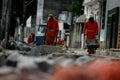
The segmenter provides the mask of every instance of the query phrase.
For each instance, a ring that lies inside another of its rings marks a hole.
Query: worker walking
[[[54,42],[56,38],[57,34],[58,36],[59,29],[58,22],[53,16],[53,14],[49,14],[46,28],[45,35],[45,44],[48,45],[54,45],[55,43]]]
[[[88,50],[89,55],[90,54],[95,53],[94,50],[95,52],[96,48],[98,48],[98,42],[96,38],[96,37],[98,34],[98,24],[94,19],[94,15],[92,14],[90,14],[89,20],[85,23],[83,31],[85,33],[86,37],[86,42]]]

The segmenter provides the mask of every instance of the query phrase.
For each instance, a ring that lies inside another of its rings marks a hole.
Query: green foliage
[[[83,2],[83,0],[75,0],[71,6],[70,5],[69,11],[72,12],[73,16],[78,16],[82,14],[83,14],[84,10],[83,12],[84,7],[82,6]]]

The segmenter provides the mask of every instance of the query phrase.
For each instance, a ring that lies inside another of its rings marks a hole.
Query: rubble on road
[[[1,45],[0,49],[1,51],[1,47],[6,49],[13,50],[27,51],[30,51],[31,50],[31,46],[24,42],[20,41],[11,40],[7,41],[4,39],[1,41]]]
[[[50,54],[54,52],[57,52],[62,51],[62,47],[58,46],[54,46],[44,45],[40,45],[42,46],[37,46],[32,48],[31,51],[28,52],[28,55],[34,56],[38,56]]]
[[[120,61],[119,59],[115,59],[102,57],[97,57],[94,55],[88,56],[86,51],[84,50],[78,50],[71,48],[67,49],[66,50],[64,46],[55,46],[43,45],[37,46],[30,44],[32,45],[29,45],[23,42],[16,42],[16,49],[12,50],[5,50],[3,49],[0,53],[0,80],[41,80],[91,80],[91,77],[93,80],[102,80],[100,77],[104,78],[102,79],[105,80],[109,80],[109,77],[112,79],[110,80],[116,80],[116,76],[119,80],[119,77],[113,74],[114,78],[111,78],[111,76],[108,75],[111,75],[112,74],[111,69],[114,70],[114,73],[120,73],[120,68],[119,70],[120,65]],[[105,66],[106,71],[105,74],[107,74],[107,76],[103,75],[102,75],[104,71],[103,71]],[[98,78],[96,79],[96,74]]]

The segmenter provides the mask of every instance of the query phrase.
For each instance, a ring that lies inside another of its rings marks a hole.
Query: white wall
[[[31,16],[27,19],[26,26],[27,27],[31,27],[31,22],[32,16]]]
[[[93,5],[89,6],[90,5],[85,5],[84,15],[85,13],[86,15],[87,20],[89,17],[89,13],[90,15],[92,11],[94,14],[94,16],[98,23],[99,21],[99,17],[100,19],[99,15],[100,11],[99,2],[95,2]]]
[[[100,11],[99,2],[98,2],[92,6],[92,10],[94,14],[94,16],[97,21],[98,22],[99,22],[100,16],[99,15]]]
[[[114,9],[116,7],[120,7],[120,0],[108,0],[108,5],[109,3],[108,8],[108,10]],[[120,25],[120,14],[119,16],[119,27]],[[119,11],[120,13],[120,8]]]
[[[109,10],[110,10],[118,6],[120,7],[120,0],[108,0],[109,6]]]
[[[64,39],[64,31],[63,26],[63,22],[59,22],[59,29],[61,32],[61,38]]]
[[[87,20],[89,17],[89,15],[92,11],[90,6],[85,6],[85,8],[84,15],[85,13]]]
[[[91,1],[92,0],[84,0],[84,3],[87,3]]]

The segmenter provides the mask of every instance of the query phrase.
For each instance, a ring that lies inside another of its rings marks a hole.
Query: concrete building
[[[120,1],[118,0],[113,0],[115,1],[111,0],[107,0],[107,4],[106,17],[106,27],[105,25],[106,29],[105,27],[106,37],[105,36],[106,39],[106,48],[120,48]]]
[[[58,20],[59,14],[60,14],[64,11],[69,11],[69,9],[71,5],[74,1],[75,0],[44,0],[44,4],[43,13],[43,20],[45,23],[48,17],[48,14],[53,13],[51,14],[55,14],[54,15]]]
[[[84,46],[84,41],[83,30],[84,24],[86,20],[86,15],[82,14],[84,15],[79,16],[75,21],[73,30],[72,35],[71,47],[82,48],[83,50]]]
[[[84,4],[83,2],[84,8],[84,15],[85,13],[87,20],[89,18],[89,14],[93,13],[94,15],[95,20],[98,22],[100,21],[100,4],[98,0],[84,0]]]

